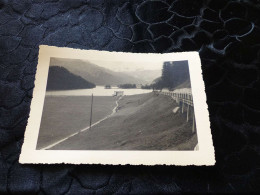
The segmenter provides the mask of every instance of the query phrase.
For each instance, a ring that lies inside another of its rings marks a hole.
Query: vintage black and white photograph
[[[185,165],[192,164],[205,165],[214,164],[214,148],[213,148],[203,82],[199,57],[197,53],[193,52],[164,54],[139,54],[110,52],[41,46],[29,121],[27,127],[22,153],[20,159],[20,163],[69,163],[78,164],[82,163],[93,164],[174,164]]]
[[[102,61],[91,61],[78,59],[58,58],[51,58],[50,62],[46,92],[37,146],[38,150],[155,150],[194,150],[198,148],[198,144],[196,132],[196,125],[189,72],[188,61],[165,61],[153,63],[148,61],[140,63],[133,62],[109,61],[109,63]]]

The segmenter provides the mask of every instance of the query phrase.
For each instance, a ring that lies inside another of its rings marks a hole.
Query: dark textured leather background
[[[260,96],[260,6],[258,0],[250,1],[204,0],[162,0],[158,1],[128,0],[114,1],[106,0],[81,0],[47,1],[37,0],[33,1],[25,0],[0,0],[0,192],[11,193],[77,194],[86,193],[129,193],[133,194],[187,192],[259,192],[260,168],[259,170]],[[139,52],[148,52],[199,51],[202,60],[203,76],[205,81],[212,132],[216,156],[216,165],[212,167],[187,167],[163,166],[147,167],[143,166],[57,165],[19,165],[18,160],[29,113],[37,62],[39,44],[44,44],[77,48],[116,51]]]

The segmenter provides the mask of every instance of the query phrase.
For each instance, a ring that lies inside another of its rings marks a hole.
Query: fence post
[[[193,113],[193,120],[192,133],[196,132],[195,131],[195,113]]]
[[[91,107],[90,120],[90,124],[89,127],[90,125],[89,130],[91,130],[92,120],[93,104],[93,94],[92,92],[91,103]]]
[[[182,98],[182,114],[184,111],[184,100]]]
[[[188,106],[187,109],[187,123],[189,120],[189,104],[186,106]]]

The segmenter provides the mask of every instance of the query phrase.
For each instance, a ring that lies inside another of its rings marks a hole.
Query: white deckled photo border
[[[51,46],[41,45],[40,48],[35,83],[31,105],[30,115],[28,121],[25,134],[24,142],[19,160],[23,164],[54,164],[58,163],[73,164],[97,164],[124,165],[128,164],[133,165],[179,165],[183,166],[192,165],[206,165],[211,166],[215,164],[215,153],[213,145],[207,104],[204,83],[202,76],[201,62],[198,52],[164,53],[166,54],[140,53],[133,53],[115,52],[88,50],[84,50],[68,48],[62,48]],[[36,146],[39,132],[47,84],[49,66],[51,57],[58,58],[84,59],[91,60],[132,61],[140,62],[145,61],[175,61],[188,60],[191,84],[196,122],[199,150],[189,151],[148,151],[132,150],[36,150]]]

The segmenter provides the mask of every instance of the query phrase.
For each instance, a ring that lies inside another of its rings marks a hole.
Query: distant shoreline
[[[62,90],[46,91],[46,96],[91,96],[93,92],[94,97],[95,96],[111,96],[113,95],[115,90],[122,91],[124,91],[124,95],[136,95],[141,94],[148,93],[152,92],[152,89],[142,89],[138,88],[130,89],[124,89],[116,87],[112,87],[111,89],[105,89],[105,86],[103,86],[99,85],[94,88],[88,89],[80,89],[66,90]]]

